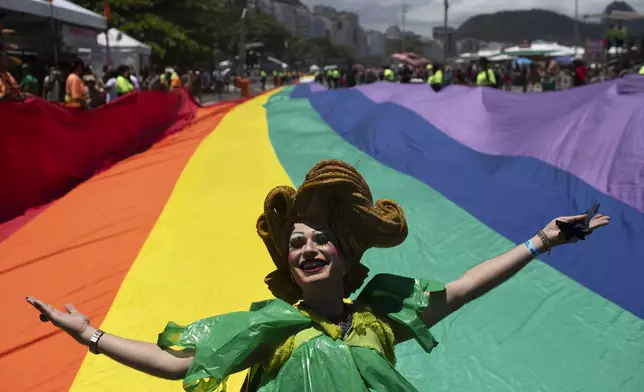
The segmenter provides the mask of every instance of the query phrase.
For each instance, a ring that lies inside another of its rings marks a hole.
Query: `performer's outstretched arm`
[[[188,351],[164,350],[152,343],[132,340],[127,339],[105,333],[98,342],[97,348],[100,353],[104,354],[120,363],[132,368],[157,377],[176,380],[184,378],[193,359],[193,353]],[[41,314],[41,321],[50,321],[80,343],[87,346],[90,344],[90,340],[96,331],[89,323],[88,318],[82,314],[71,304],[66,305],[66,312],[62,312],[43,302],[33,297],[27,297],[27,301],[35,307]]]
[[[467,271],[458,279],[447,284],[444,291],[431,293],[430,304],[423,312],[422,319],[430,327],[437,323],[448,315],[469,302],[483,295],[507,280],[528,264],[534,257],[526,245],[522,244],[505,253],[483,262]],[[530,240],[538,253],[545,251],[547,246],[552,247],[575,241],[566,241],[563,234],[555,223],[555,220],[573,222],[583,221],[585,215],[558,218],[549,223],[543,231],[549,243],[545,245],[540,236],[535,236]],[[590,229],[596,229],[606,225],[611,221],[608,216],[597,215],[590,221]]]

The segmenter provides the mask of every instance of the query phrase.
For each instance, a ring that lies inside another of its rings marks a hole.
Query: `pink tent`
[[[412,52],[406,52],[404,53],[395,53],[391,56],[393,60],[405,63],[413,67],[423,67],[431,62],[423,57],[416,54]]]

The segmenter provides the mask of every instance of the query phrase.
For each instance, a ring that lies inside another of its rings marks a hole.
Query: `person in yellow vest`
[[[391,66],[386,65],[385,67],[384,65],[384,80],[390,82],[395,82],[396,80],[395,74],[393,70],[389,67]]]
[[[440,91],[444,85],[444,77],[443,68],[441,64],[436,64],[433,68],[434,72],[428,78],[427,82],[432,88],[436,92]]]
[[[170,80],[172,75],[172,71],[168,68],[166,68],[162,74],[161,72],[160,79],[159,77],[162,87],[163,85],[164,90],[168,91],[170,88]]]
[[[639,70],[638,73],[640,75],[644,75],[644,65],[642,65]]]
[[[332,69],[328,69],[325,74],[326,78],[327,87],[331,89],[332,88],[334,88],[333,74],[333,70]]]
[[[619,22],[614,31],[614,42],[616,47],[618,48],[622,48],[625,42],[627,35],[627,31],[625,26],[623,26],[621,22]]]
[[[332,75],[334,86],[336,89],[340,87],[340,83],[341,75],[340,71],[337,69],[333,69],[332,71]]]
[[[625,41],[627,37],[627,30],[626,26],[623,25],[621,21],[618,24],[617,28],[618,32],[617,36],[620,40]]]
[[[429,63],[425,66],[425,70],[427,77],[430,77],[432,75],[433,69],[433,65],[430,63]]]
[[[265,91],[266,89],[267,76],[268,76],[266,71],[262,68],[260,71],[261,87],[262,91]]]
[[[118,75],[116,79],[115,87],[117,95],[119,97],[128,93],[134,90],[134,87],[131,82],[129,76],[129,67],[125,65],[120,65],[117,70]]]
[[[621,22],[616,25],[612,25],[608,27],[606,39],[607,43],[606,48],[608,54],[612,46],[616,48],[615,55],[619,57],[620,50],[623,46],[625,42],[627,36],[627,32],[626,27],[623,26]]]
[[[476,82],[477,86],[492,87],[496,87],[497,82],[496,80],[496,76],[493,70],[489,66],[489,61],[483,57],[479,59],[479,71],[476,78]]]
[[[161,82],[166,90],[169,90],[181,88],[182,86],[181,80],[178,74],[171,68],[167,68],[164,74],[162,74],[160,78]]]

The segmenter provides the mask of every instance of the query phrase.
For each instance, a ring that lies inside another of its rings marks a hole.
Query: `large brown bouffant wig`
[[[403,242],[407,235],[407,223],[402,209],[396,202],[389,200],[379,200],[374,203],[370,189],[361,174],[349,164],[338,160],[326,160],[318,163],[308,172],[302,185],[297,190],[287,186],[279,186],[270,191],[265,200],[264,209],[257,222],[257,231],[264,242],[277,269],[268,275],[265,280],[271,291],[276,297],[293,304],[301,298],[301,291],[291,278],[287,259],[289,239],[295,223],[312,221],[326,224],[335,236],[338,247],[347,266],[347,272],[345,276],[345,293],[347,297],[361,286],[368,274],[368,268],[360,263],[361,257],[366,250],[372,247],[386,248],[396,246]]]

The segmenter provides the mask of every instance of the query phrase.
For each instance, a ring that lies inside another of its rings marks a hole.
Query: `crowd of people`
[[[115,69],[109,66],[105,66],[100,77],[91,65],[87,65],[79,60],[73,61],[68,67],[48,66],[45,71],[45,76],[40,79],[34,75],[30,64],[23,64],[20,68],[20,83],[16,83],[16,78],[9,72],[6,54],[0,53],[0,99],[21,99],[28,95],[41,97],[52,102],[59,102],[71,107],[91,108],[100,106],[127,93],[137,89],[152,89],[167,90],[181,85],[173,81],[164,83],[157,77],[146,71],[139,76],[129,66],[121,65]]]
[[[300,79],[302,73],[295,71],[279,70],[274,70],[269,73],[264,67],[259,70],[259,75],[261,87],[262,92],[263,91],[267,90],[268,81],[272,83],[274,87],[277,87],[294,83]]]
[[[466,64],[444,65],[439,63],[429,64],[425,67],[412,68],[408,65],[384,65],[380,68],[366,67],[358,64],[348,67],[331,66],[314,72],[316,82],[327,85],[331,89],[367,84],[379,81],[406,83],[428,83],[436,92],[449,85],[482,86],[517,92],[550,91],[561,90],[616,78],[639,70],[632,60],[588,64],[579,58],[563,65],[554,60],[492,63],[484,57]],[[211,72],[203,69],[177,69],[170,67],[144,68],[138,75],[133,67],[122,65],[117,67],[105,66],[99,75],[92,66],[77,60],[66,67],[48,66],[43,77],[37,77],[29,64],[23,64],[17,77],[10,74],[7,54],[0,51],[0,99],[19,99],[27,95],[39,96],[53,102],[59,102],[71,107],[92,108],[98,107],[134,90],[169,90],[186,87],[198,101],[203,102],[203,94],[213,93],[222,101],[224,92],[235,88],[235,72],[229,67],[220,67]],[[301,73],[284,70],[268,71],[261,67],[257,74],[262,91],[266,90],[269,83],[276,87],[293,83],[299,80]]]
[[[604,63],[587,63],[580,59],[572,59],[568,62],[558,62],[554,59],[538,61],[521,61],[491,62],[485,58],[480,58],[474,61],[453,65],[444,65],[439,63],[429,64],[425,67],[412,67],[405,64],[396,66],[384,65],[379,68],[356,65],[349,67],[331,67],[314,73],[315,81],[332,89],[367,84],[382,81],[405,83],[428,83],[436,92],[449,85],[482,86],[517,92],[556,91],[617,78],[629,73],[641,73],[633,61],[612,61]]]
[[[425,67],[413,68],[406,64],[398,66],[383,65],[381,68],[365,67],[361,65],[355,65],[347,69],[334,67],[328,70],[315,72],[314,77],[317,82],[326,85],[330,88],[349,87],[381,81],[406,83],[425,82],[437,91],[450,84],[475,85],[493,87],[501,87],[504,80],[500,70],[496,67],[492,67],[486,59],[482,58],[476,63],[471,64],[468,69],[456,68],[439,64],[429,64]]]
[[[12,73],[6,52],[0,50],[0,99],[22,99],[27,96],[38,96],[52,102],[58,102],[70,107],[91,108],[98,107],[132,91],[139,90],[160,90],[167,91],[180,88],[188,88],[194,97],[202,102],[205,93],[215,93],[221,99],[224,92],[230,91],[234,83],[234,75],[229,68],[218,68],[211,72],[199,69],[184,69],[168,66],[169,67],[143,68],[139,74],[132,66],[120,65],[116,67],[106,65],[98,73],[91,64],[86,64],[80,60],[76,60],[69,64],[58,66],[53,64],[38,72],[34,72],[31,66],[25,63]]]

